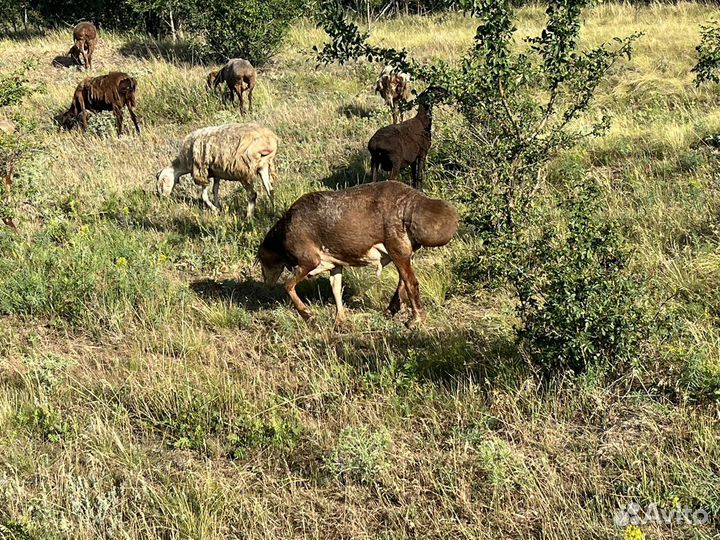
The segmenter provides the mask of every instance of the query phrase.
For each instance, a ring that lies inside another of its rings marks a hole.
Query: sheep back
[[[254,86],[256,82],[256,73],[255,69],[249,61],[241,58],[235,58],[229,60],[216,75],[214,84],[217,85],[224,81],[233,86],[239,82],[244,81],[250,86]]]
[[[78,85],[76,89],[76,98],[80,93],[92,109],[92,103],[122,106],[126,104],[135,105],[135,92],[137,88],[137,81],[124,72],[112,72],[103,76],[85,78]]]
[[[209,177],[249,182],[253,179],[258,169],[264,164],[272,162],[277,150],[277,138],[273,132],[266,128],[257,124],[243,124],[234,123],[203,128],[192,132],[184,139],[174,166],[184,166],[191,171],[194,180],[198,185],[205,186],[209,183]]]

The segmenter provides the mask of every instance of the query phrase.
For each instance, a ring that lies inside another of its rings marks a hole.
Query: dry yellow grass
[[[431,314],[426,327],[415,333],[381,315],[396,280],[392,270],[378,280],[369,269],[350,271],[347,296],[352,310],[349,330],[334,332],[327,280],[310,281],[302,288],[320,322],[309,331],[279,292],[264,289],[251,265],[258,242],[275,217],[261,198],[255,225],[244,224],[235,211],[244,208],[244,191],[224,185],[228,213],[216,217],[202,210],[192,185],[169,202],[154,199],[154,173],[170,159],[183,135],[198,127],[240,118],[203,87],[207,68],[173,60],[166,52],[148,58],[128,55],[129,36],[103,33],[94,62],[97,73],[120,69],[137,76],[143,135],[117,138],[108,122],[94,121],[93,134],[58,133],[52,118],[68,105],[74,86],[85,74],[49,66],[52,57],[68,49],[68,36],[60,32],[22,42],[0,40],[0,71],[12,68],[28,51],[40,60],[31,81],[41,89],[12,111],[42,147],[23,167],[15,185],[19,232],[0,232],[0,249],[26,263],[18,270],[23,288],[5,287],[0,294],[25,307],[0,319],[0,538],[459,537],[622,537],[625,531],[613,524],[613,512],[629,503],[703,507],[712,513],[708,524],[643,524],[647,538],[719,537],[718,396],[700,397],[720,371],[720,340],[716,304],[720,259],[713,222],[720,213],[716,155],[693,147],[700,137],[720,130],[717,87],[694,88],[690,73],[699,25],[716,10],[696,4],[634,8],[613,3],[587,12],[582,38],[589,45],[642,30],[634,59],[624,63],[602,90],[595,105],[614,117],[610,133],[577,152],[604,186],[609,215],[625,219],[637,250],[635,264],[651,281],[674,323],[669,336],[650,342],[634,371],[611,384],[592,373],[542,386],[513,352],[511,311],[503,291],[481,290],[472,299],[456,292],[449,260],[464,243],[420,255],[416,263]],[[280,134],[278,208],[284,208],[304,192],[367,179],[366,140],[389,116],[371,89],[378,67],[359,64],[316,69],[310,48],[324,37],[309,21],[298,23],[285,50],[260,74],[254,117]],[[382,21],[373,26],[373,40],[429,59],[458,57],[472,41],[473,22],[456,15]],[[520,9],[520,34],[536,33],[542,22],[542,9]],[[452,112],[444,109],[438,116],[438,140]],[[40,289],[36,275],[50,276],[49,290]],[[443,178],[431,174],[431,189],[441,189]],[[92,288],[94,297],[74,296]]]

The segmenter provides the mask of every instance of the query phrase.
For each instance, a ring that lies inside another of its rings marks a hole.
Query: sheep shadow
[[[189,287],[198,296],[207,301],[220,301],[229,302],[240,306],[249,311],[257,311],[269,309],[275,306],[289,302],[287,295],[283,287],[279,284],[268,287],[262,281],[249,278],[244,281],[232,280],[217,280],[209,278],[203,278],[190,283]],[[327,276],[305,280],[296,286],[296,291],[301,299],[313,308],[318,305],[334,304],[331,286]],[[344,283],[343,300],[347,303],[352,303],[352,298],[358,295],[358,291]],[[295,312],[293,306],[287,307]]]
[[[371,118],[377,116],[381,110],[377,107],[372,107],[355,103],[344,105],[338,107],[338,113],[350,119],[355,118]]]
[[[373,375],[389,369],[396,372],[401,380],[426,381],[447,386],[458,385],[470,382],[490,381],[494,383],[512,384],[525,379],[530,371],[528,365],[519,359],[517,347],[511,337],[475,328],[464,328],[450,331],[434,332],[423,329],[409,330],[398,326],[397,330],[377,332],[343,334],[336,336],[334,344],[338,358],[359,373]]]
[[[168,62],[175,63],[181,63],[191,65],[196,65],[202,62],[203,58],[198,52],[193,43],[185,41],[157,40],[150,38],[133,38],[123,44],[119,49],[119,53],[125,57],[149,60],[153,60],[162,59]]]
[[[334,190],[341,189],[369,182],[371,178],[369,171],[368,158],[365,153],[357,153],[348,163],[335,167],[330,175],[321,180],[322,184],[326,187]]]
[[[59,55],[52,59],[51,65],[52,67],[61,68],[72,68],[74,67],[79,69],[79,66],[74,58],[68,55]]]

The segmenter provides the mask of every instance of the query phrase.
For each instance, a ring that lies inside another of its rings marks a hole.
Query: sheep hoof
[[[406,327],[410,330],[414,330],[421,326],[425,318],[425,313],[415,314],[406,322]]]
[[[344,312],[341,316],[336,316],[334,324],[334,328],[338,330],[341,330],[347,327],[348,323],[347,316]]]

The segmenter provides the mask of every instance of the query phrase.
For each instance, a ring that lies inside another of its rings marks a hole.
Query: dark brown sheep
[[[436,86],[428,89],[418,96],[418,111],[415,117],[400,123],[380,128],[371,138],[368,144],[368,149],[371,155],[372,182],[379,181],[379,169],[390,172],[389,180],[398,180],[401,169],[412,166],[412,173],[413,187],[421,190],[424,174],[425,160],[431,145],[432,129],[432,107],[434,102],[447,95],[446,91]]]
[[[293,276],[284,284],[287,292],[302,317],[307,321],[312,315],[294,289],[306,277],[329,271],[333,294],[337,306],[336,323],[343,323],[345,316],[342,301],[342,267],[376,265],[378,276],[384,266],[391,262],[396,266],[400,277],[396,291],[388,307],[389,314],[394,315],[400,310],[402,301],[409,301],[412,312],[411,324],[421,321],[425,314],[419,291],[419,284],[411,265],[412,255],[421,247],[436,247],[448,244],[458,229],[458,214],[454,207],[445,201],[428,198],[420,192],[404,184],[390,181],[363,185],[343,190],[309,193],[297,200],[267,234],[259,249],[258,258],[266,285],[276,284],[284,269],[294,270]]]
[[[243,95],[247,91],[249,104],[249,111],[252,112],[252,98],[257,76],[255,68],[247,60],[239,58],[235,58],[229,60],[216,74],[212,83],[213,89],[223,82],[227,85],[230,101],[233,102],[236,94],[239,98],[241,114],[244,113],[244,100]],[[208,86],[210,86],[210,75],[208,75]],[[226,99],[225,93],[222,100]]]
[[[92,69],[92,56],[97,43],[97,30],[94,24],[90,22],[81,22],[75,26],[73,33],[74,45],[67,54],[74,59],[77,65],[81,65],[86,69]]]
[[[135,79],[122,72],[111,72],[106,75],[97,77],[87,78],[79,83],[74,93],[71,105],[62,118],[62,127],[68,130],[72,129],[79,119],[82,123],[83,130],[87,130],[87,117],[88,111],[96,113],[104,111],[112,111],[116,117],[118,137],[122,132],[123,122],[123,107],[127,107],[138,134],[140,133],[137,116],[135,112],[137,83]]]

